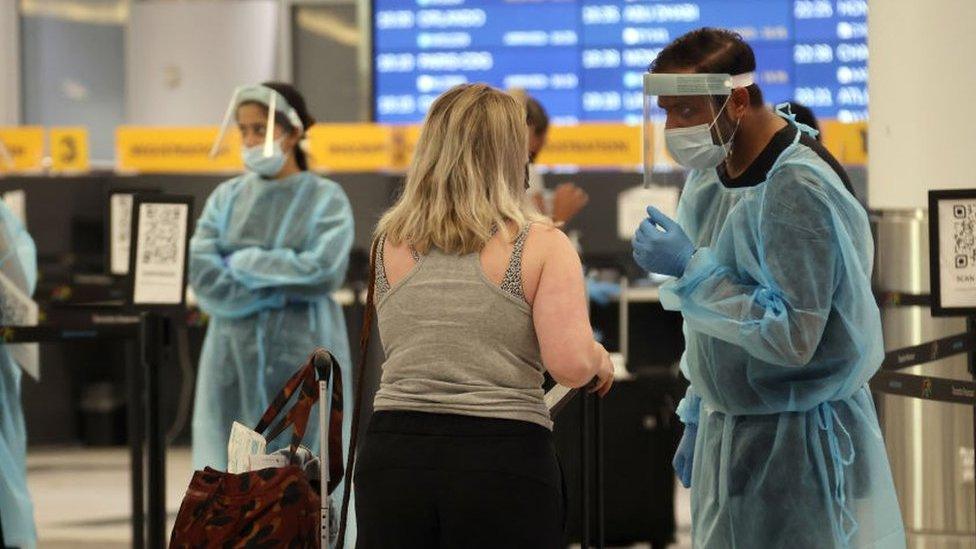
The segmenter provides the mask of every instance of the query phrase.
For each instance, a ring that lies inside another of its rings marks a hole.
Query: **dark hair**
[[[796,122],[804,124],[818,131],[817,140],[821,140],[820,130],[818,122],[815,115],[811,109],[795,101],[788,101],[789,112],[795,115]]]
[[[544,107],[537,100],[530,96],[526,95],[525,101],[527,116],[527,124],[531,126],[537,135],[546,133],[550,124],[548,115]]]
[[[317,121],[309,114],[304,98],[298,90],[292,85],[287,83],[270,81],[260,84],[277,92],[287,100],[288,104],[295,110],[304,128],[302,138],[311,126],[312,127]],[[306,154],[297,144],[294,151],[295,158],[299,168],[304,171],[308,170],[308,162]],[[280,112],[275,112],[275,123],[279,125],[289,132],[293,132],[298,128],[294,128],[289,119]]]
[[[734,75],[756,71],[756,62],[753,50],[738,33],[718,28],[703,27],[689,32],[679,37],[662,49],[649,68],[650,72],[657,73],[672,72],[683,69],[691,69],[697,73],[717,73]],[[749,93],[751,106],[763,106],[763,95],[758,85],[752,84],[746,88]]]

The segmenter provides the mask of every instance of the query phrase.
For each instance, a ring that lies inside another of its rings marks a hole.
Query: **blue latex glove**
[[[695,250],[694,246],[681,227],[674,221],[650,205],[647,209],[648,218],[641,223],[632,242],[633,256],[637,264],[649,272],[677,277],[681,277]]]
[[[698,423],[687,423],[684,432],[672,462],[672,465],[680,481],[685,488],[691,488],[691,483],[695,444],[698,428]]]
[[[616,283],[602,281],[586,278],[586,288],[590,300],[600,305],[607,305],[616,297],[620,296],[620,285]]]

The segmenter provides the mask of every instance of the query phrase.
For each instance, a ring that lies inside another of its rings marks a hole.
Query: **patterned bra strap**
[[[377,294],[377,298],[380,298],[390,290],[391,288],[385,269],[384,256],[384,249],[387,235],[383,234],[379,238],[377,245],[376,258],[376,274],[375,289]],[[415,263],[419,263],[422,256],[412,245],[408,245],[411,256]]]
[[[386,294],[390,289],[390,285],[386,275],[384,263],[384,247],[386,239],[386,235],[384,234],[379,237],[376,248],[375,269],[375,290],[379,297]]]
[[[501,289],[509,293],[518,299],[523,301],[527,301],[524,294],[522,280],[522,258],[524,250],[524,245],[530,230],[531,224],[527,224],[518,234],[514,243],[513,251],[508,266],[501,284]]]

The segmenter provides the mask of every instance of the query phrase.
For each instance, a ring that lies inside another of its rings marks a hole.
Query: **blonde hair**
[[[506,239],[512,239],[509,223],[521,228],[530,222],[545,221],[525,199],[528,156],[527,128],[525,106],[514,97],[484,84],[463,84],[450,89],[435,100],[426,117],[400,198],[379,220],[375,235],[385,234],[393,244],[409,243],[422,254],[435,247],[446,253],[465,254],[480,251],[492,236],[493,227],[497,226]]]

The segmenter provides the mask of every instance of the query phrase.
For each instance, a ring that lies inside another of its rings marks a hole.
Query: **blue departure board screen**
[[[757,79],[768,103],[794,99],[812,108],[818,117],[855,121],[867,118],[867,0],[701,0],[696,2],[605,0],[374,0],[374,109],[378,122],[399,123],[420,122],[435,97],[455,84],[481,81],[502,89],[522,88],[541,102],[555,123],[594,121],[638,122],[642,116],[642,75],[663,46],[684,33],[704,25],[737,30],[752,46],[757,58]]]

